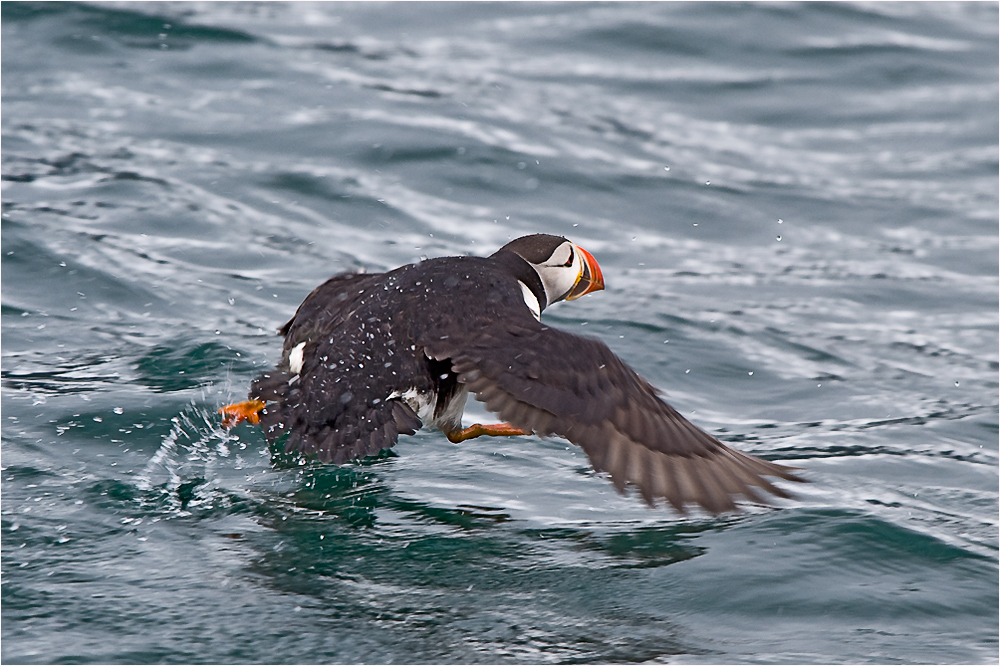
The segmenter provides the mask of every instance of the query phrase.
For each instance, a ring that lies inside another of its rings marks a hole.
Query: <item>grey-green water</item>
[[[2,658],[4,662],[691,662],[997,662],[998,442],[998,4],[272,4],[2,3]],[[272,459],[258,429],[219,430],[214,412],[280,355],[276,331],[315,284],[346,268],[386,269],[427,256],[491,252],[512,236],[539,231],[566,235],[598,256],[609,289],[545,313],[551,324],[604,339],[697,423],[744,450],[802,467],[811,483],[790,500],[720,518],[649,509],[590,471],[582,453],[560,440],[484,438],[454,446],[434,431],[403,439],[392,456],[340,469]]]

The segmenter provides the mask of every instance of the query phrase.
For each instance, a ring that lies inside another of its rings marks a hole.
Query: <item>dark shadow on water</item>
[[[308,463],[301,477],[299,487],[288,498],[295,506],[326,516],[337,517],[356,528],[373,526],[376,521],[376,509],[390,491],[376,473],[367,469],[373,465],[396,456],[390,451],[385,451],[380,455],[355,465],[337,467],[318,463]],[[284,458],[288,454],[279,454]]]
[[[621,591],[639,583],[644,570],[689,560],[706,550],[693,543],[702,532],[719,528],[718,524],[643,527],[600,533],[585,529],[527,529],[484,507],[444,509],[392,498],[387,490],[370,494],[389,509],[408,512],[418,525],[359,525],[310,512],[291,513],[265,521],[269,531],[239,537],[253,551],[245,571],[260,584],[282,595],[300,596],[335,624],[357,623],[384,636],[385,648],[418,636],[422,645],[466,643],[486,662],[577,663],[636,663],[675,654],[703,654],[668,617],[621,599]],[[309,476],[316,492],[340,489],[343,499],[356,492],[353,473]],[[407,658],[412,663],[474,661],[447,649],[432,659],[426,655]],[[525,606],[533,609],[530,618],[523,615]]]
[[[212,26],[187,25],[177,16],[161,16],[156,14],[71,2],[60,3],[46,2],[13,2],[2,4],[2,19],[12,21],[32,21],[69,13],[79,14],[75,22],[82,30],[101,32],[120,41],[123,45],[134,48],[160,49],[164,41],[159,35],[168,34],[170,48],[189,48],[198,42],[239,43],[249,44],[258,41],[255,37],[242,31]],[[151,9],[156,9],[156,4],[147,6]]]
[[[805,509],[775,513],[756,522],[753,529],[759,534],[773,533],[794,539],[806,539],[812,542],[826,544],[825,557],[833,566],[842,561],[852,564],[864,559],[876,570],[891,571],[899,567],[912,567],[915,562],[925,562],[932,566],[941,566],[963,560],[994,562],[991,558],[951,544],[929,535],[909,529],[874,515],[852,510],[832,509]]]

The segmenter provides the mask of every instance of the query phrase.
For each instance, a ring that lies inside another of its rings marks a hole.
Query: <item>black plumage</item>
[[[412,434],[427,421],[452,436],[460,431],[466,393],[471,391],[490,410],[524,432],[562,436],[582,447],[597,470],[608,472],[619,491],[634,484],[649,504],[663,498],[682,512],[686,503],[696,503],[714,513],[734,509],[735,494],[759,501],[758,488],[785,498],[786,493],[762,476],[801,481],[789,468],[734,450],[689,422],[659,397],[658,391],[633,371],[603,343],[546,326],[532,311],[533,296],[540,312],[548,303],[580,295],[576,286],[565,294],[551,294],[554,272],[564,267],[544,263],[569,242],[559,237],[537,235],[516,240],[490,257],[450,257],[428,260],[380,274],[347,273],[335,276],[312,292],[281,331],[285,338],[282,359],[277,368],[254,380],[249,397],[265,404],[259,415],[269,441],[289,433],[284,449],[317,455],[323,462],[341,463],[394,446],[399,434]],[[569,262],[579,253],[592,257],[573,244]]]

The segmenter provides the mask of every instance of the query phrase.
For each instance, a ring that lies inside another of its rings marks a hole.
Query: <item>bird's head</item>
[[[497,254],[507,251],[514,253],[527,262],[537,275],[544,291],[545,302],[540,304],[542,308],[563,300],[574,300],[584,295],[604,288],[604,282],[601,270],[596,260],[589,252],[562,237],[544,234],[536,234],[518,238],[504,246]]]

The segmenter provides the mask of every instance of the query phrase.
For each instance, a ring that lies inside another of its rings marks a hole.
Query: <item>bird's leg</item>
[[[507,423],[491,424],[478,424],[478,423],[463,429],[446,433],[449,440],[454,443],[457,443],[484,435],[499,436],[530,435],[530,432],[517,428]]]
[[[265,402],[255,399],[237,403],[231,404],[224,406],[218,410],[218,413],[223,414],[222,425],[225,428],[231,428],[245,420],[252,424],[258,424],[260,419],[259,413],[265,406]]]

